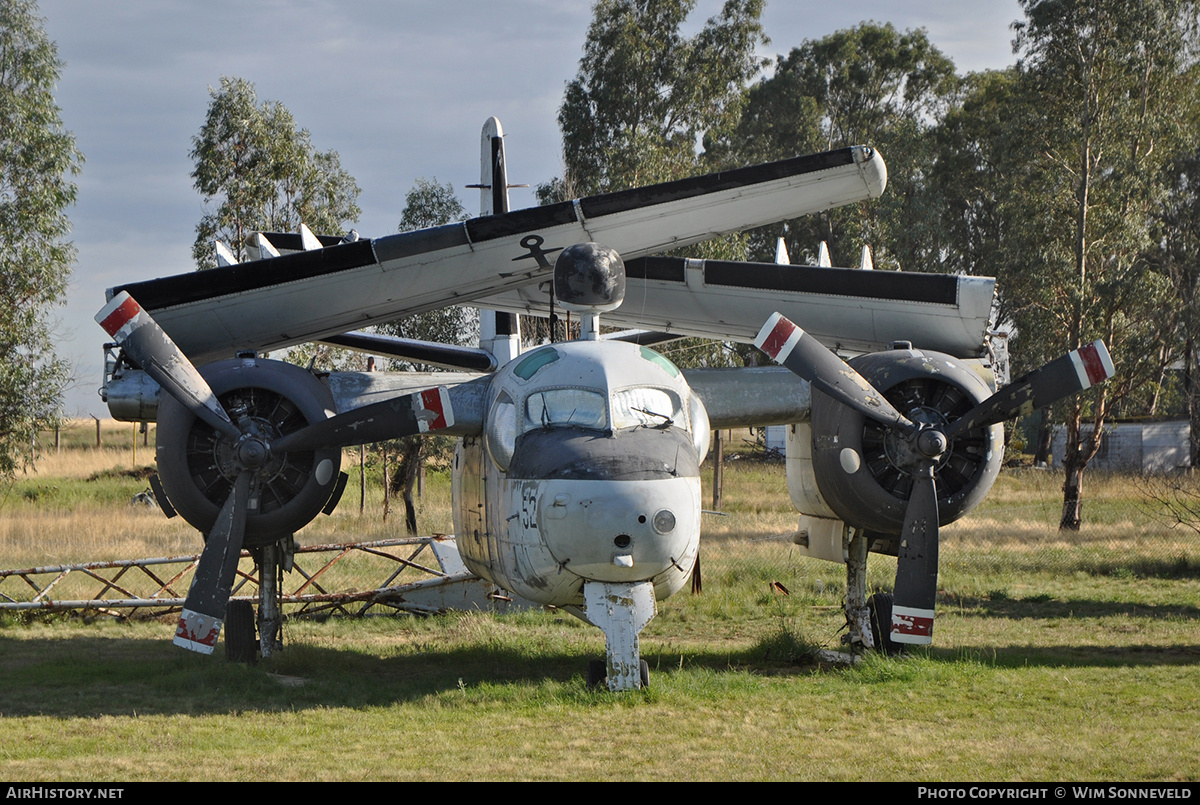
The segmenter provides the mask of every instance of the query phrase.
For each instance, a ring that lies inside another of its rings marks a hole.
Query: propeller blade
[[[932,642],[932,635],[938,573],[938,547],[939,533],[937,495],[932,461],[918,467],[911,496],[907,505],[900,541],[892,611],[891,638],[894,642],[913,644],[928,644]]]
[[[181,647],[204,654],[211,654],[215,647],[226,612],[243,543],[252,471],[243,471],[238,475],[231,492],[219,514],[203,550],[178,623],[174,643]]]
[[[1029,373],[1001,389],[951,425],[946,434],[952,440],[956,435],[981,427],[990,426],[1049,405],[1086,389],[1113,376],[1116,371],[1110,355],[1101,339],[1091,344],[1070,352]]]
[[[118,293],[94,318],[123,349],[131,357],[164,389],[196,416],[226,436],[235,440],[241,436],[241,432],[232,422],[199,372],[170,338],[127,292]]]
[[[444,429],[455,424],[447,387],[436,387],[419,392],[378,402],[337,415],[285,436],[271,444],[271,451],[278,454],[289,452],[352,446]]]
[[[765,323],[755,339],[755,345],[773,359],[827,394],[871,419],[887,426],[898,427],[907,432],[914,430],[916,426],[899,412],[856,371],[830,350],[777,311]]]

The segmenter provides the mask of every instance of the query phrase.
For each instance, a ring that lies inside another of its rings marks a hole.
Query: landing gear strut
[[[648,686],[649,676],[648,664],[640,658],[638,634],[656,616],[656,601],[652,582],[621,583],[587,582],[583,585],[587,620],[605,633],[607,658],[600,675],[600,663],[589,664],[588,685],[597,685],[606,677],[609,691],[632,690]]]

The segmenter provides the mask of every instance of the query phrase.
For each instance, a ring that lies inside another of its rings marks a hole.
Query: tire
[[[639,675],[640,687],[643,689],[648,689],[649,685],[649,668],[647,660],[642,659],[639,663]]]
[[[599,689],[605,684],[607,677],[607,665],[605,660],[593,660],[589,662],[587,672],[587,687],[590,689]]]
[[[890,637],[890,626],[892,618],[893,596],[887,593],[876,593],[868,598],[867,604],[869,609],[871,630],[876,650],[880,651],[889,656],[903,654],[905,650],[904,644],[893,642]]]
[[[256,633],[255,614],[253,606],[249,601],[231,601],[228,606],[224,623],[226,656],[228,661],[252,664],[257,662],[259,647]]]

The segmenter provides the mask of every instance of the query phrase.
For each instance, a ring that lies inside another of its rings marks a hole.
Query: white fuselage
[[[463,439],[455,454],[453,478],[455,528],[460,552],[470,571],[518,595],[541,604],[577,606],[583,603],[583,582],[653,582],[656,599],[664,599],[682,587],[692,571],[698,550],[701,494],[698,466],[707,449],[708,421],[702,405],[692,393],[677,368],[653,351],[621,342],[577,341],[544,346],[521,355],[497,373],[490,386],[483,436]]]

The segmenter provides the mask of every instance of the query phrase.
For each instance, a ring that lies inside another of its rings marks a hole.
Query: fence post
[[[723,442],[720,430],[714,432],[714,446],[715,450],[713,476],[713,494],[712,505],[714,510],[720,510],[723,490]]]

